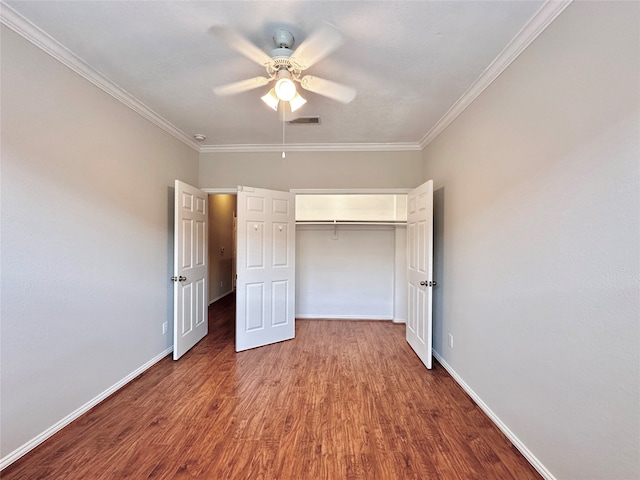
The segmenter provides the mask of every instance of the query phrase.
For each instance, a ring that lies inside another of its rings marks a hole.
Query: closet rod
[[[330,221],[303,221],[300,220],[296,221],[296,225],[330,225],[328,226],[337,225],[361,225],[365,226],[368,225],[391,226],[406,225],[407,221],[370,221],[366,220],[360,221],[336,221],[338,220]]]

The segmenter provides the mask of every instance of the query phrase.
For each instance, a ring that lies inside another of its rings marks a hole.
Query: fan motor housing
[[[291,62],[290,61],[290,57],[293,53],[293,50],[284,47],[274,49],[270,52],[270,56],[272,60],[271,64],[268,68],[268,72],[271,68],[270,74],[282,70],[296,71]]]
[[[283,63],[282,60],[288,62],[289,57],[293,54],[292,50],[288,48],[277,48],[270,51],[270,56],[274,61],[276,63]]]

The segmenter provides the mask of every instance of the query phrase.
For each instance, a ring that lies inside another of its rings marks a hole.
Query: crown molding
[[[240,153],[288,152],[352,152],[391,151],[419,151],[423,148],[417,143],[410,143],[359,143],[315,144],[256,144],[248,145],[242,144],[214,145],[200,146],[200,153]]]
[[[574,0],[547,0],[529,21],[500,53],[473,84],[444,115],[422,138],[419,143],[422,149],[428,145],[460,115],[499,75],[565,10],[565,8]]]
[[[0,22],[87,80],[166,132],[196,151],[200,151],[200,146],[190,137],[99,72],[93,68],[38,27],[23,17],[5,3],[0,0]]]
[[[473,84],[429,131],[416,143],[412,142],[398,143],[292,144],[286,145],[262,144],[200,145],[189,136],[131,95],[63,46],[38,27],[33,24],[0,0],[0,22],[63,64],[189,147],[200,153],[237,153],[293,151],[313,152],[378,151],[420,151],[428,145],[443,131],[528,47],[564,10],[574,0],[547,0],[530,20],[501,52]]]

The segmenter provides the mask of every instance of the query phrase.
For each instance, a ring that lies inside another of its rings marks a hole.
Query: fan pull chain
[[[284,116],[284,112],[285,113],[283,110],[282,132],[282,140],[283,148],[282,155],[282,159],[285,159],[286,157],[285,150],[284,152],[285,140],[285,126],[286,120]]]

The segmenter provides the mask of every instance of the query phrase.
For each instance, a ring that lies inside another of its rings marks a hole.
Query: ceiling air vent
[[[319,125],[320,123],[320,118],[318,117],[300,117],[290,121],[288,121],[289,126],[290,125]]]

